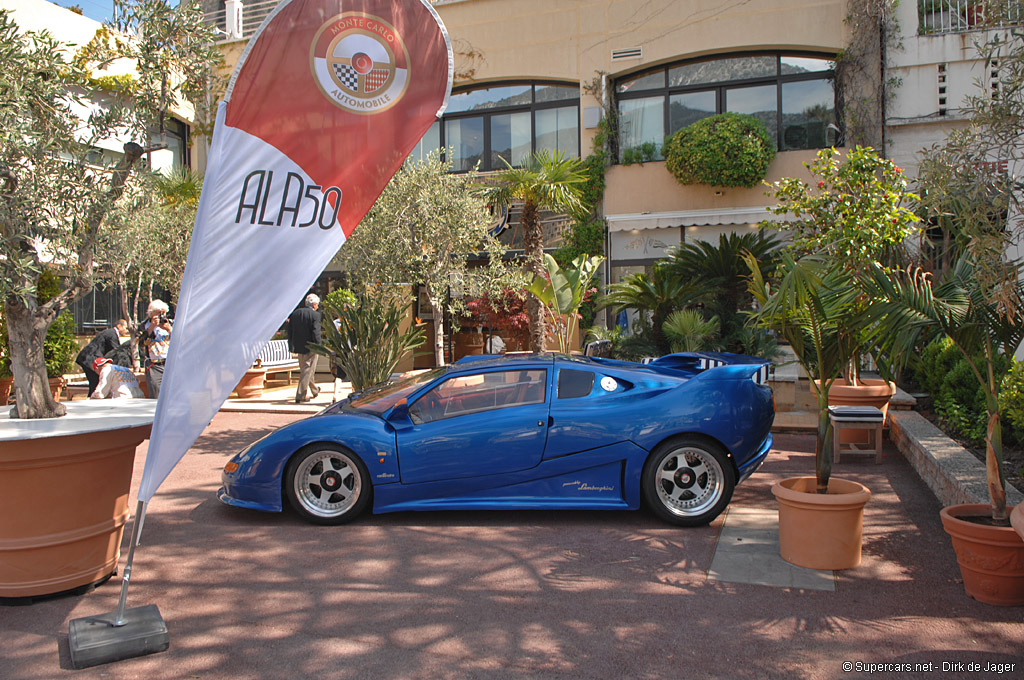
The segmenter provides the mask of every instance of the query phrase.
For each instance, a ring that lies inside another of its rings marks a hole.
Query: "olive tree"
[[[504,247],[488,233],[492,220],[485,204],[473,191],[478,181],[475,173],[451,174],[451,163],[435,152],[423,161],[408,161],[393,178],[339,253],[338,262],[357,280],[367,283],[419,283],[425,286],[434,318],[433,351],[437,365],[444,365],[442,313],[446,311],[458,316],[466,310],[458,293],[498,294],[503,288],[525,286],[525,278],[517,267],[508,266],[502,258]],[[483,255],[480,266],[470,267],[472,255]]]
[[[50,324],[69,304],[89,291],[102,271],[96,252],[111,208],[122,198],[138,163],[150,147],[152,130],[159,130],[166,112],[200,97],[195,78],[217,62],[212,31],[202,24],[199,4],[187,1],[172,9],[164,0],[144,0],[125,9],[131,36],[105,30],[77,54],[45,33],[21,32],[7,11],[0,11],[0,292],[7,322],[17,408],[12,417],[33,418],[61,416],[66,412],[48,391],[42,344]],[[62,276],[61,292],[44,302],[37,298],[37,282],[44,267]],[[112,79],[98,69],[126,58],[136,74]],[[104,139],[123,142],[123,155],[106,161],[97,152]],[[144,45],[167,48],[148,56]]]

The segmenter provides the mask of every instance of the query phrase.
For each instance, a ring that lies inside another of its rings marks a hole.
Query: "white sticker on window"
[[[609,376],[605,376],[600,380],[600,385],[605,391],[610,392],[615,391],[617,387],[617,383],[615,379]]]

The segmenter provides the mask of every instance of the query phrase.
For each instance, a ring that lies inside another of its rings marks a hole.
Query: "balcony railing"
[[[1024,3],[1018,1],[1002,0],[918,0],[919,18],[919,35],[963,32],[991,27],[1005,26],[1024,23]]]

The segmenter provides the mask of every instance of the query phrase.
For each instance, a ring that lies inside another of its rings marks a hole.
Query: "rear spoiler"
[[[687,352],[664,355],[646,363],[646,367],[656,371],[687,377],[693,377],[705,371],[723,366],[736,365],[754,365],[759,366],[757,373],[752,377],[757,384],[766,384],[770,375],[771,365],[770,361],[757,357],[732,353],[720,352]]]

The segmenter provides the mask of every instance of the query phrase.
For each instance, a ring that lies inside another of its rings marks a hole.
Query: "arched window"
[[[619,159],[636,155],[635,151],[645,146],[655,148],[657,159],[664,141],[678,130],[704,117],[725,112],[750,114],[764,122],[779,150],[823,148],[838,143],[838,124],[834,83],[834,59],[825,56],[788,54],[751,54],[684,62],[620,78],[615,85],[619,117]]]
[[[533,82],[495,84],[473,89],[463,89],[453,92],[442,120],[433,124],[410,156],[415,159],[423,159],[430,150],[452,148],[452,171],[468,171],[479,161],[481,170],[499,170],[505,167],[503,159],[515,167],[537,150],[550,149],[574,157],[579,157],[579,84]]]

